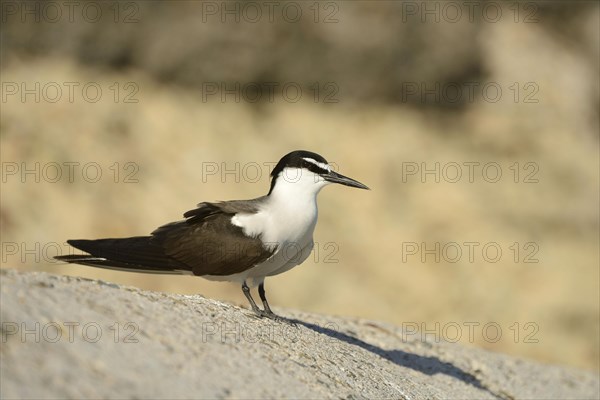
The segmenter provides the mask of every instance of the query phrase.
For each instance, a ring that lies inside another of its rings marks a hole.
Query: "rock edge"
[[[2,349],[0,353],[0,395],[1,399],[32,398],[333,398],[466,399],[596,399],[600,397],[600,384],[596,373],[564,367],[547,365],[451,343],[425,342],[404,334],[399,327],[381,322],[311,314],[290,310],[276,310],[283,316],[295,320],[295,324],[254,318],[249,311],[233,305],[201,297],[145,291],[96,280],[47,274],[0,270]]]

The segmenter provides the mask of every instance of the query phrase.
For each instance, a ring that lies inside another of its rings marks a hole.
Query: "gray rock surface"
[[[537,363],[450,343],[425,342],[403,334],[400,328],[381,322],[317,315],[282,309],[276,310],[281,315],[296,320],[296,324],[259,319],[240,307],[201,297],[151,292],[99,281],[40,273],[24,273],[13,270],[1,270],[1,314],[2,330],[0,395],[1,399],[28,398],[299,398],[501,399],[595,399],[599,398],[599,380],[595,373]]]

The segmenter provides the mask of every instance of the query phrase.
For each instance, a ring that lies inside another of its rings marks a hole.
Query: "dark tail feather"
[[[150,236],[126,238],[89,240],[68,240],[67,242],[72,246],[91,254],[89,255],[68,255],[55,257],[57,260],[102,268],[138,272],[168,274],[181,274],[190,271],[189,267],[173,259],[165,254],[161,246],[152,243]]]

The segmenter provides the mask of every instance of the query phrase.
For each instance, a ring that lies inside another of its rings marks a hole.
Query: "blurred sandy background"
[[[300,267],[266,282],[271,305],[333,314],[365,317],[436,330],[445,338],[456,338],[456,324],[462,328],[459,341],[544,361],[599,369],[599,6],[597,2],[504,2],[499,19],[487,2],[476,2],[472,22],[466,8],[460,18],[442,2],[428,2],[434,14],[422,14],[422,2],[380,2],[274,3],[272,16],[264,3],[206,2],[82,2],[71,11],[59,2],[52,2],[59,13],[41,3],[2,2],[1,203],[2,267],[44,271],[102,279],[147,289],[203,295],[247,305],[238,286],[207,281],[200,278],[141,275],[52,263],[52,255],[69,253],[66,239],[145,235],[161,224],[178,219],[198,202],[256,197],[267,193],[269,167],[290,150],[305,149],[321,153],[344,173],[372,187],[370,192],[328,186],[319,196],[320,217],[315,236],[318,253]],[[433,175],[405,175],[414,166],[433,168],[436,162],[443,166],[463,165],[463,178],[454,184],[450,167],[437,183]],[[464,253],[455,263],[455,252],[434,255],[406,253],[414,243],[435,249],[435,244],[459,243]],[[471,183],[464,163],[497,163],[503,174],[496,182],[487,182],[478,166]],[[503,251],[496,263],[480,253],[485,243],[496,243]],[[211,92],[214,85],[234,89],[237,82],[242,94]],[[481,87],[501,87],[501,97],[481,92]],[[471,262],[464,242],[479,242]],[[293,90],[282,95],[284,85],[303,91],[297,102]],[[274,98],[268,99],[266,88],[275,83]],[[461,100],[454,100],[456,87],[463,89]],[[439,85],[438,96],[424,92]],[[469,100],[467,87],[477,87]],[[472,339],[467,324],[475,323]]]

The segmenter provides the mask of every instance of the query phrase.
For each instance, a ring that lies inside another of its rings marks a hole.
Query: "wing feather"
[[[195,275],[216,275],[221,276],[230,275],[242,272],[266,260],[273,254],[273,250],[266,249],[259,237],[249,237],[244,234],[242,228],[232,224],[231,219],[237,212],[256,212],[256,204],[252,201],[234,201],[219,203],[200,203],[197,209],[188,211],[183,215],[188,219],[161,226],[152,233],[152,241],[162,247],[166,255],[181,263],[188,265]]]

